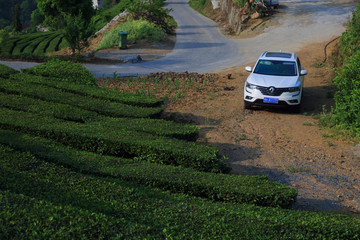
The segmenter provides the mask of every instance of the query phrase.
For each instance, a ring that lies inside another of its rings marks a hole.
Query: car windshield
[[[291,61],[286,61],[266,60],[259,60],[254,70],[254,73],[267,75],[288,76],[297,76],[296,63]]]

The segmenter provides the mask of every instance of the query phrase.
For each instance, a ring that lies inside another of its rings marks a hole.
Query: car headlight
[[[296,92],[300,91],[300,87],[291,87],[287,90],[290,92]]]
[[[252,90],[257,89],[257,86],[249,83],[247,81],[246,83],[246,88],[248,88]]]

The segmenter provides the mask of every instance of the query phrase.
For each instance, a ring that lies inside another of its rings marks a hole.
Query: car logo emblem
[[[269,87],[269,89],[268,89],[271,94],[274,93],[276,89],[274,88],[276,87]]]

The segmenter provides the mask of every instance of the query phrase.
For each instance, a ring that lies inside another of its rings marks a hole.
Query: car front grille
[[[257,89],[260,90],[263,95],[274,96],[279,96],[284,92],[290,91],[287,89],[289,88],[282,88],[262,87],[258,86]]]

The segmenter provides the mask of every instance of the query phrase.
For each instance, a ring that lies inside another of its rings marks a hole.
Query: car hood
[[[300,80],[298,76],[281,76],[267,75],[251,73],[247,80],[248,83],[253,84],[259,86],[268,87],[273,86],[277,88],[281,88],[292,87],[299,85],[300,85]]]

